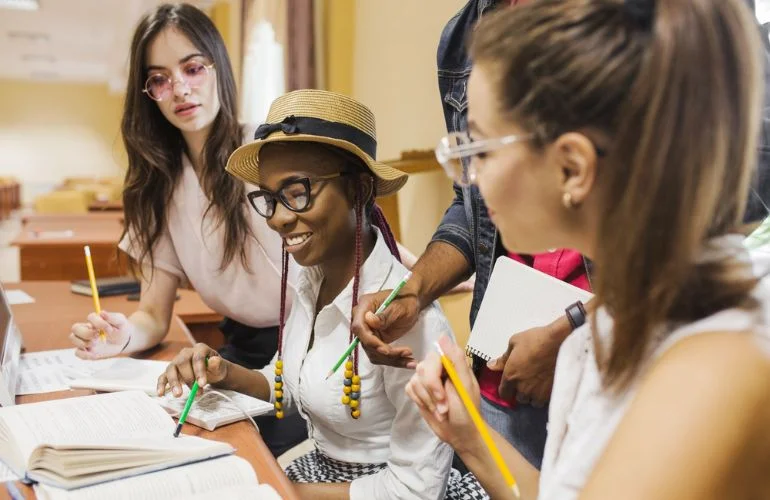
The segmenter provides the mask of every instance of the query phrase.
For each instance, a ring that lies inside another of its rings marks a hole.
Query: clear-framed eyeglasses
[[[184,63],[180,66],[181,80],[176,80],[167,75],[162,73],[151,74],[146,81],[145,86],[142,92],[155,101],[162,101],[168,99],[173,95],[174,87],[177,83],[182,83],[190,89],[199,88],[205,83],[214,64],[207,64],[198,60],[192,60]]]
[[[457,184],[461,186],[468,186],[476,182],[476,167],[472,159],[478,156],[501,149],[506,146],[514,143],[532,139],[535,134],[511,135],[489,139],[474,141],[467,132],[454,132],[441,139],[435,151],[436,158],[450,178]]]

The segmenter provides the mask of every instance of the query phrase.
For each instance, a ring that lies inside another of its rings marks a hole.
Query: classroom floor
[[[11,241],[17,236],[21,229],[21,216],[22,212],[16,211],[7,219],[0,222],[0,282],[16,282],[20,280],[20,265],[18,248],[10,246]]]

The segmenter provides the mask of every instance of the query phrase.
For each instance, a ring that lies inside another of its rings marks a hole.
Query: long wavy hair
[[[145,16],[138,24],[131,43],[129,76],[121,128],[129,162],[123,195],[125,218],[124,235],[130,235],[132,247],[139,263],[145,263],[149,259],[150,268],[154,267],[153,248],[167,226],[167,210],[176,185],[183,171],[182,155],[188,151],[180,130],[166,120],[156,103],[142,93],[147,76],[146,56],[149,44],[165,29],[172,28],[185,35],[198,50],[214,63],[220,110],[214,121],[202,151],[203,165],[200,176],[202,188],[209,201],[204,219],[210,214],[217,218],[214,227],[224,227],[223,257],[219,269],[224,269],[238,254],[247,270],[246,247],[250,232],[245,211],[244,185],[226,173],[224,168],[231,153],[242,143],[242,131],[237,119],[236,86],[232,68],[222,37],[211,20],[202,11],[188,4],[163,4]]]

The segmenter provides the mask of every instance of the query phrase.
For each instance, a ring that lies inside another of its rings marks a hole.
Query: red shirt
[[[523,255],[508,253],[510,258],[530,266],[544,273],[585,290],[590,291],[590,285],[582,256],[578,251],[560,249],[555,251],[533,255]],[[515,400],[507,401],[500,398],[498,391],[503,372],[495,372],[483,365],[478,377],[481,393],[485,398],[499,405],[511,408],[515,407]]]

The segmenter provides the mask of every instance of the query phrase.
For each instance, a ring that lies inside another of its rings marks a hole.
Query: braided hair
[[[401,263],[400,253],[391,229],[381,209],[376,203],[376,187],[372,189],[371,198],[364,201],[362,174],[372,176],[368,168],[364,167],[358,158],[338,148],[328,147],[337,154],[344,157],[347,164],[352,165],[356,171],[363,172],[355,177],[355,190],[353,204],[356,218],[355,239],[355,269],[354,273],[351,315],[358,303],[361,268],[363,264],[363,243],[364,217],[368,218],[370,224],[378,228],[392,255]],[[282,369],[283,365],[282,361],[283,339],[286,310],[286,295],[288,272],[288,253],[283,249],[282,257],[281,294],[278,339],[278,355],[275,371],[275,406],[277,419],[283,418],[282,398],[283,394]],[[343,390],[342,403],[350,408],[351,416],[357,420],[360,416],[360,378],[358,374],[359,350],[357,346],[345,365],[345,377]],[[351,325],[348,341],[353,342],[354,336]]]

